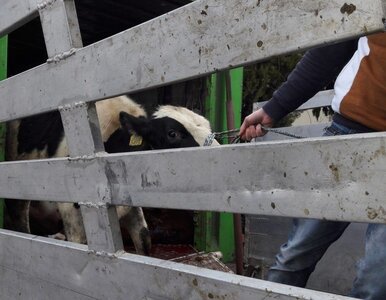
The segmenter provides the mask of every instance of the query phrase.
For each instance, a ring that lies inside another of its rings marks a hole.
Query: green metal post
[[[198,250],[207,251],[205,252],[220,250],[223,255],[223,261],[230,262],[234,260],[235,249],[234,242],[234,236],[233,215],[229,213],[218,213],[204,212],[196,215],[195,246]],[[226,94],[225,73],[221,72],[212,75],[209,89],[210,92],[206,107],[206,117],[210,120],[213,131],[223,131],[227,129],[226,104]],[[242,86],[243,80],[243,68],[238,68],[230,71],[231,81],[232,100],[234,113],[234,121],[237,128],[241,125]]]
[[[0,38],[0,80],[2,80],[7,77],[7,47],[8,41],[7,36]],[[0,161],[3,161],[5,156],[5,131],[6,127],[5,124],[1,124],[0,127]],[[0,228],[4,227],[3,226],[4,218],[4,200],[0,199]]]

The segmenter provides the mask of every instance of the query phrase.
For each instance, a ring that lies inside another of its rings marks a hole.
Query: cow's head
[[[151,118],[139,117],[135,117],[125,112],[120,112],[121,132],[119,136],[130,135],[130,138],[138,141],[140,140],[152,149],[160,149],[179,148],[201,146],[204,144],[205,140],[211,132],[209,121],[203,117],[185,108],[167,105],[159,107],[157,111],[153,114]],[[135,138],[132,137],[134,133]]]

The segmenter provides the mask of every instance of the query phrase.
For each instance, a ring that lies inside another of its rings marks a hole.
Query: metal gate
[[[0,197],[80,203],[87,234],[88,246],[33,236],[4,230],[0,230],[0,283],[1,299],[328,299],[349,299],[343,297],[180,264],[123,252],[114,205],[125,205],[315,218],[364,222],[385,222],[385,186],[383,180],[386,167],[386,135],[381,133],[331,138],[313,138],[300,141],[289,141],[202,148],[108,155],[103,150],[93,101],[117,95],[151,88],[263,60],[270,57],[340,40],[384,30],[385,0],[324,1],[294,0],[290,1],[220,0],[200,0],[89,46],[82,46],[73,0],[2,0],[0,11],[0,35],[4,35],[38,15],[41,20],[49,58],[45,64],[0,82],[0,122],[58,109],[61,113],[71,158],[0,163]],[[187,173],[187,156],[192,163]],[[142,178],[148,178],[148,184],[142,185]]]

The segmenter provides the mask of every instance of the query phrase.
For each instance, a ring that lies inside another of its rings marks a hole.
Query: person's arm
[[[346,63],[350,60],[357,47],[357,40],[351,40],[346,42],[308,50],[288,77],[286,82],[281,85],[273,94],[273,97],[259,110],[246,117],[240,129],[240,135],[242,139],[249,140],[254,137],[263,135],[265,133],[259,124],[269,127],[289,113],[295,110],[322,89],[337,76]]]

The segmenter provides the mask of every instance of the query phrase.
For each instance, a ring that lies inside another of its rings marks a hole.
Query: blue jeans
[[[306,219],[295,219],[292,230],[289,235],[288,241],[281,246],[279,254],[276,255],[276,263],[269,269],[267,280],[280,283],[301,287],[305,287],[308,279],[310,275],[314,270],[317,263],[322,257],[329,246],[341,236],[349,224],[348,222],[340,222]],[[386,300],[386,225],[382,224],[368,224],[366,235],[365,256],[357,263],[357,272],[350,295],[352,297],[369,300]],[[330,127],[326,128],[324,136],[340,135],[358,133],[354,130],[340,125],[333,122]]]

